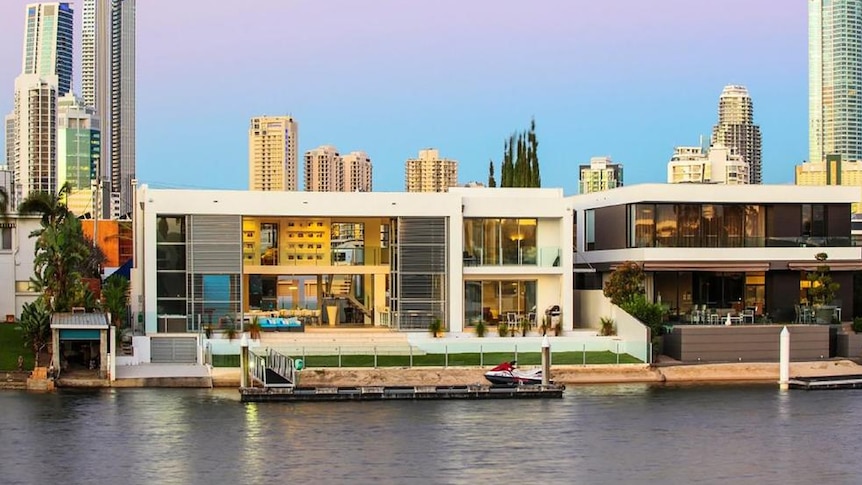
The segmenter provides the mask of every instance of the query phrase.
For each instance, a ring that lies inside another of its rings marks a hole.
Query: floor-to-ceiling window
[[[508,317],[523,318],[536,311],[537,280],[472,280],[465,282],[465,322],[467,326],[472,326],[482,320],[487,324],[495,325],[501,322],[506,322]]]
[[[482,265],[535,265],[538,261],[537,234],[537,219],[491,219],[471,218],[464,220],[464,262],[465,266]]]
[[[157,266],[156,270],[157,304],[157,314],[162,315],[186,315],[187,307],[186,241],[186,220],[184,216],[174,216],[157,216]]]

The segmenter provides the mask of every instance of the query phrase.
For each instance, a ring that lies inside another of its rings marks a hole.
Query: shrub
[[[604,317],[600,319],[601,325],[601,336],[613,336],[617,334],[616,326],[614,319],[608,317]]]
[[[429,326],[428,329],[432,336],[436,338],[442,333],[442,321],[438,318],[433,321]]]
[[[663,321],[665,309],[661,305],[647,301],[645,295],[637,295],[622,303],[621,308],[634,317],[646,325],[651,329],[653,335],[659,335]]]
[[[862,317],[857,317],[853,319],[852,326],[852,330],[856,333],[862,333]]]
[[[484,337],[487,333],[487,328],[486,324],[482,321],[480,321],[476,324],[475,328],[475,332],[477,337]]]
[[[627,261],[616,268],[605,285],[603,291],[604,296],[612,300],[610,301],[619,306],[635,297],[644,293],[643,283],[644,279],[644,274],[641,266],[635,262]]]
[[[497,327],[497,331],[499,336],[501,337],[505,337],[508,333],[509,329],[508,328],[508,324],[504,322],[500,322]]]

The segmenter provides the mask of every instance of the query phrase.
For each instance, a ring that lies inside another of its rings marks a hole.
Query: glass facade
[[[507,321],[507,315],[513,314],[522,317],[536,311],[536,302],[537,280],[472,280],[465,282],[465,326],[472,326],[481,321],[491,325]]]
[[[187,309],[187,295],[186,220],[185,216],[178,216],[160,215],[157,219],[157,261],[156,265],[157,311],[158,315],[186,315]]]
[[[534,265],[539,264],[539,251],[537,247],[537,219],[509,219],[469,218],[464,220],[464,262],[466,266],[481,265]]]
[[[662,204],[645,203],[628,205],[628,247],[633,248],[660,247],[762,247],[766,245],[766,228],[765,207],[756,205],[724,204]]]

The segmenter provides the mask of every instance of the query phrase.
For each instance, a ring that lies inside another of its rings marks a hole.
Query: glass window
[[[802,235],[810,237],[826,237],[826,207],[822,204],[802,204]]]
[[[16,293],[27,293],[34,292],[35,290],[31,282],[27,280],[20,280],[15,282],[15,289]]]
[[[677,246],[677,219],[675,206],[671,204],[657,204],[656,209],[655,224],[656,228],[655,241],[657,247],[673,247]]]
[[[483,219],[483,229],[482,233],[484,240],[482,245],[483,251],[483,257],[482,264],[487,265],[497,265],[501,264],[501,260],[499,251],[500,245],[500,221],[497,219]]]
[[[757,205],[747,205],[745,208],[745,247],[761,247],[765,246],[765,240],[766,214],[765,207]]]
[[[715,204],[705,204],[701,206],[701,238],[703,247],[723,247],[722,237],[724,233],[724,206]]]
[[[585,242],[586,250],[595,250],[595,210],[590,209],[585,211]]]
[[[161,244],[157,246],[157,270],[168,270],[181,271],[186,269],[186,249],[185,245],[169,245]]]
[[[278,265],[278,223],[261,223],[260,240],[260,245],[261,265]],[[302,233],[299,234],[301,237]]]
[[[157,272],[157,297],[185,298],[187,289],[186,282],[186,272]]]
[[[700,205],[690,204],[681,204],[677,206],[679,210],[678,224],[679,236],[679,247],[701,247],[700,229],[701,209]]]
[[[167,242],[184,243],[186,240],[186,222],[184,216],[157,216],[157,242]]]
[[[636,204],[630,206],[630,221],[629,225],[630,231],[630,236],[629,247],[633,247],[637,248],[644,247],[653,247],[655,244],[655,206],[652,204]]]
[[[5,228],[0,228],[0,250],[12,250],[12,228],[8,227],[3,227]]]
[[[742,247],[743,245],[744,206],[738,205],[724,205],[723,232],[723,236],[722,247]]]

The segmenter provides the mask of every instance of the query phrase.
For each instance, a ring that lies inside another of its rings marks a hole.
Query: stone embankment
[[[651,366],[644,364],[569,366],[555,366],[552,371],[553,381],[567,385],[613,383],[705,383],[740,382],[776,382],[779,376],[778,363],[727,363],[723,364],[670,365]],[[304,386],[424,385],[465,385],[485,382],[483,375],[486,369],[471,367],[451,367],[447,368],[341,368],[307,369],[301,372],[299,385]],[[808,377],[828,375],[845,375],[862,374],[862,366],[848,360],[791,363],[791,373],[792,377]],[[239,369],[215,368],[212,375],[214,387],[239,387]]]

